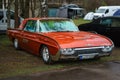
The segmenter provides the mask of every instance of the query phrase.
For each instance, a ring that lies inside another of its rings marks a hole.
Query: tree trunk
[[[29,16],[29,4],[30,0],[19,0],[20,2],[20,6],[21,14],[20,15],[24,18],[28,18]]]
[[[10,27],[10,0],[8,0],[8,12],[7,19],[8,17],[7,22],[8,22],[7,25],[9,29]]]
[[[19,21],[18,12],[18,0],[15,0],[15,13],[14,17],[15,21],[15,27],[16,29],[19,25]]]
[[[29,16],[29,4],[30,0],[25,0],[25,11],[24,15],[25,13],[25,18],[28,18]]]
[[[25,18],[25,14],[24,16],[25,10],[25,5],[24,0],[19,0],[20,4],[20,8],[21,14],[19,15]]]
[[[30,4],[31,8],[32,17],[35,17],[35,13],[36,5],[36,0],[31,0],[31,6]]]

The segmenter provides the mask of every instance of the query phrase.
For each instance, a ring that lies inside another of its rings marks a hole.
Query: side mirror
[[[109,10],[108,8],[105,12],[106,15],[109,11]]]

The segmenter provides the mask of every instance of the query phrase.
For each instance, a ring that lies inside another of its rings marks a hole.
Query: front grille
[[[75,51],[74,56],[78,56],[80,54],[85,54],[98,53],[102,53],[102,48],[89,48],[85,49],[75,49]]]
[[[100,17],[99,16],[95,16],[92,18],[96,19]]]

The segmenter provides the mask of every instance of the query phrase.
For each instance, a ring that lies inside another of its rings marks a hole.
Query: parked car
[[[74,24],[72,20],[67,19],[63,18],[27,18],[29,19],[24,19],[19,28],[15,29],[11,29],[7,30],[7,34],[9,37],[9,38],[13,43],[15,48],[18,49],[20,48],[25,50],[36,55],[41,55],[42,58],[45,63],[49,64],[55,61],[57,61],[63,59],[81,59],[79,60],[86,59],[91,59],[110,55],[113,49],[114,45],[112,41],[108,38],[104,36],[88,32],[80,31],[79,31],[78,27]]]
[[[97,9],[99,10],[95,10],[97,11],[92,15],[94,15],[93,19],[98,19],[96,18],[102,17],[113,16],[115,12],[119,9],[120,9],[120,6],[101,6]]]
[[[78,26],[79,30],[87,31],[96,32],[99,34],[109,37],[111,40],[112,38],[112,41],[116,44],[114,45],[119,46],[120,44],[120,37],[119,39],[120,35],[119,36],[120,32],[120,17],[102,17],[104,18],[99,18],[95,20],[92,21],[92,22],[84,24],[82,24]]]
[[[8,25],[7,21],[8,23],[7,19],[8,20],[7,14],[8,16],[8,11],[9,10],[5,9],[6,10],[0,9],[0,34],[5,33],[6,33],[7,27],[8,29],[7,23]],[[12,10],[10,10],[10,27],[9,25],[10,28],[14,28],[14,23],[15,21],[14,16],[15,12]],[[19,25],[23,19],[22,17],[18,16],[19,18]]]

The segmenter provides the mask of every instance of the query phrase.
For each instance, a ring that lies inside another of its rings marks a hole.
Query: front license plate
[[[98,53],[94,53],[90,54],[80,54],[79,57],[80,61],[82,59],[91,59],[95,57]]]

